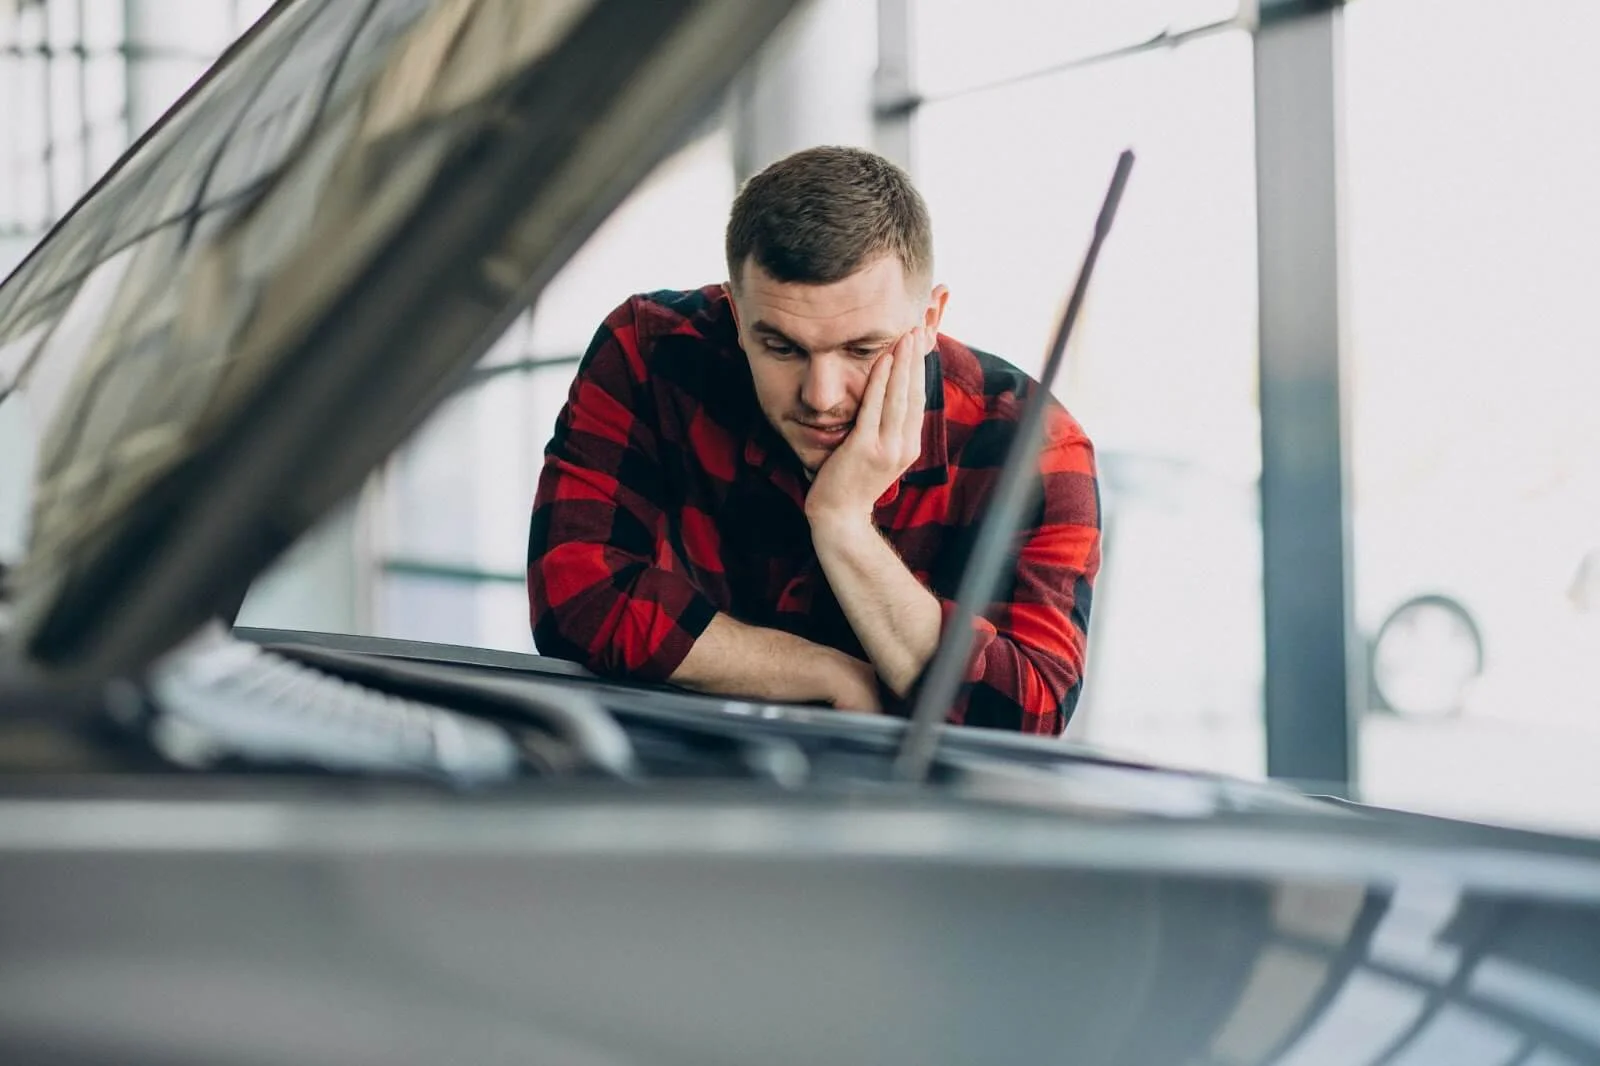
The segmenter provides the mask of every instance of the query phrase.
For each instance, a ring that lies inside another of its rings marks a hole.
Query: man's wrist
[[[807,518],[810,525],[814,542],[823,541],[840,544],[849,543],[851,539],[867,535],[876,536],[877,532],[871,509],[849,511],[836,509],[814,512],[807,511]]]
[[[835,694],[837,673],[852,661],[843,652],[781,630],[748,625],[724,613],[718,613],[670,680],[684,687],[710,693],[799,702],[828,700]]]

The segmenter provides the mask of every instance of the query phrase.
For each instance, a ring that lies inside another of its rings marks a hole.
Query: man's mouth
[[[853,422],[841,422],[821,424],[795,420],[795,424],[800,427],[803,435],[809,443],[819,446],[835,445],[846,437],[853,426]]]

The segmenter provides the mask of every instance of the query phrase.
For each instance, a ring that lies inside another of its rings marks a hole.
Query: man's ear
[[[925,314],[923,325],[937,335],[949,297],[949,290],[947,286],[938,285],[933,288]]]

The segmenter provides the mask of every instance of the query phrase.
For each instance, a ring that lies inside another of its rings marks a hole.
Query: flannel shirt
[[[725,292],[714,286],[633,296],[606,318],[584,357],[545,453],[530,525],[528,580],[532,629],[539,652],[580,663],[600,675],[666,681],[719,610],[747,624],[780,629],[867,659],[818,563],[802,507],[809,482],[798,460],[762,414]],[[1003,597],[979,623],[973,662],[949,722],[1048,735],[1060,734],[1075,707],[1083,676],[1092,588],[1100,563],[1099,499],[1092,445],[1074,418],[1052,400],[1039,468],[1043,488],[1011,559]],[[927,400],[921,456],[875,507],[875,524],[917,579],[936,596],[949,626],[956,589],[1027,394],[1037,384],[1010,364],[941,335],[926,365]],[[905,714],[904,701],[885,709]]]

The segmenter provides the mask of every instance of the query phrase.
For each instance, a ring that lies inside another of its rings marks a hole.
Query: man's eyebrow
[[[879,330],[840,343],[839,348],[850,348],[882,344],[898,339],[895,334]],[[751,325],[751,331],[778,339],[801,350],[805,350],[804,346],[795,341],[781,330],[763,320],[758,320]]]
[[[848,341],[841,347],[850,347],[867,346],[889,342],[897,339],[897,335],[882,331],[875,331]]]
[[[762,320],[758,320],[751,325],[752,332],[763,334],[783,341],[797,348],[804,348],[781,330]]]

